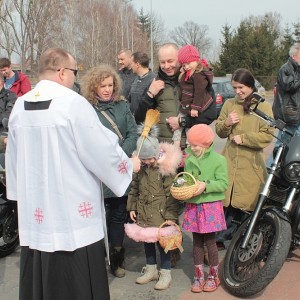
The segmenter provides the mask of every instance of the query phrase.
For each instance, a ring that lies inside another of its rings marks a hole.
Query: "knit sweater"
[[[211,96],[208,91],[208,87],[212,87],[212,80],[213,76],[211,72],[207,73],[203,71],[199,72],[195,71],[190,77],[186,79],[185,73],[181,74],[179,81],[181,93],[180,110],[183,114],[190,114],[191,109],[197,110],[201,113],[202,111],[206,110],[213,100]]]

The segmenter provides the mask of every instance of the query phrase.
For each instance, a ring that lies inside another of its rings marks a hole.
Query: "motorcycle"
[[[7,256],[12,253],[13,253],[19,244],[18,224],[17,207],[17,201],[11,201],[7,200],[6,195],[5,158],[5,154],[0,152],[0,258]],[[5,133],[1,133],[3,137],[8,135]]]
[[[268,177],[259,196],[255,209],[246,220],[242,222],[233,237],[230,243],[224,259],[221,275],[225,288],[232,294],[238,297],[246,297],[254,295],[264,289],[276,276],[281,269],[290,251],[295,249],[300,246],[300,136],[295,135],[285,129],[285,123],[280,120],[275,120],[262,112],[256,107],[265,100],[259,94],[254,95],[258,101],[256,105],[250,108],[252,114],[267,122],[272,127],[282,131],[290,137],[287,142],[281,141],[280,146],[273,151],[274,161],[270,168]]]

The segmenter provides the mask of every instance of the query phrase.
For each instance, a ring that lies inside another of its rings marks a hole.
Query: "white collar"
[[[27,93],[21,97],[24,101],[33,102],[47,101],[54,98],[65,96],[69,95],[76,94],[76,92],[53,81],[47,80],[41,80],[36,86],[35,88]]]

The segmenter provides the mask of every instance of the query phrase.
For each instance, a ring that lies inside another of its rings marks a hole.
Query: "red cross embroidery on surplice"
[[[81,217],[86,218],[88,218],[92,216],[92,211],[93,209],[92,205],[88,202],[81,202],[79,206],[78,211]]]
[[[37,221],[38,224],[41,224],[43,221],[44,216],[43,213],[42,209],[38,208],[36,208],[34,216],[36,221]]]
[[[118,165],[118,169],[119,173],[123,174],[128,173],[128,166],[127,161],[123,161]]]

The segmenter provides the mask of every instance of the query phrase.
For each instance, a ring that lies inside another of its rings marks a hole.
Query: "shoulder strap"
[[[95,105],[94,104],[95,109],[101,113],[109,122],[112,126],[113,128],[116,132],[121,141],[124,141],[124,139],[116,124],[109,116],[105,111],[101,110]]]

